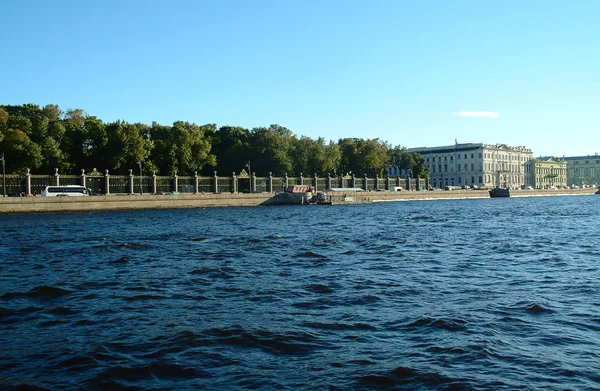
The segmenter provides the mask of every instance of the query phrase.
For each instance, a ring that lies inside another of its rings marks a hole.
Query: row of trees
[[[7,173],[19,173],[28,168],[36,172],[53,172],[56,167],[64,174],[78,174],[80,169],[109,169],[111,173],[126,174],[130,168],[135,169],[141,161],[145,172],[153,170],[158,174],[169,175],[176,171],[182,175],[189,175],[196,171],[204,176],[216,171],[221,175],[239,173],[250,160],[252,172],[264,177],[271,171],[275,176],[304,174],[309,175],[344,174],[352,172],[357,175],[383,175],[385,169],[391,166],[412,170],[415,176],[428,177],[428,169],[422,162],[420,155],[407,152],[405,148],[391,145],[378,139],[343,138],[337,141],[328,141],[321,137],[315,140],[304,136],[298,137],[285,127],[277,125],[248,129],[226,125],[219,128],[214,124],[198,125],[177,120],[172,126],[161,125],[155,122],[151,125],[121,121],[106,123],[80,109],[62,111],[57,105],[50,104],[43,107],[33,104],[16,105],[0,105],[0,152],[4,153]]]

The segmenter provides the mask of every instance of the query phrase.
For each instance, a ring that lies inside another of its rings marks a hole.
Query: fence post
[[[214,178],[213,191],[215,194],[218,193],[218,180],[217,171],[213,171],[214,175]]]
[[[152,184],[153,190],[152,192],[153,194],[157,194],[157,180],[155,170],[153,170],[153,174],[152,176],[153,180]]]
[[[331,174],[329,173],[327,173],[327,182],[326,187],[327,187],[326,191],[327,190],[332,188],[331,183],[332,183]]]
[[[236,173],[234,172],[232,172],[232,180],[231,189],[230,189],[233,194],[237,193],[237,180]]]
[[[83,187],[87,187],[86,184],[86,180],[85,169],[81,169],[81,183]]]
[[[55,184],[56,186],[60,186],[60,174],[58,172],[59,169],[57,168],[55,168]]]
[[[379,190],[379,178],[377,173],[374,179],[374,190],[377,191]]]
[[[198,194],[199,192],[199,187],[198,176],[197,171],[194,171],[194,194]]]
[[[285,173],[284,180],[284,189],[282,190],[286,191],[289,186],[289,179],[287,173]]]
[[[109,191],[110,185],[110,179],[109,170],[107,169],[105,169],[105,195],[109,195],[110,193],[110,189]]]
[[[411,190],[411,186],[410,179],[409,175],[407,173],[406,180],[406,190],[410,191]]]
[[[177,170],[175,170],[174,173],[174,189],[171,191],[176,192],[177,192],[178,186],[178,179]]]
[[[253,171],[250,177],[250,187],[251,193],[254,193],[256,190],[256,175]]]
[[[416,180],[416,190],[419,191],[420,191],[420,179],[417,175]]]
[[[129,195],[132,195],[134,190],[134,185],[133,170],[131,169],[129,169]]]
[[[304,180],[303,179],[303,174],[304,173],[300,172],[300,181],[299,185],[303,185]]]
[[[390,189],[390,179],[389,174],[386,173],[385,178],[385,190],[389,191]]]
[[[273,181],[272,172],[269,172],[269,176],[268,183],[267,192],[272,193],[273,191]]]
[[[313,185],[314,189],[312,190],[316,193],[317,192],[318,178],[317,174],[315,172],[314,174],[313,181]]]
[[[396,176],[396,186],[399,187],[400,185],[400,177],[398,173]]]
[[[26,186],[25,192],[26,190],[26,196],[31,196],[31,177],[30,170],[28,167],[26,170]]]
[[[363,190],[367,191],[368,189],[368,178],[366,173],[364,173],[363,176]],[[355,177],[353,173],[352,176],[352,187],[355,187]]]

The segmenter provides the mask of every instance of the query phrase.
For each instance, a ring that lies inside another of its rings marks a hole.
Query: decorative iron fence
[[[277,192],[284,191],[286,186],[301,185],[307,185],[316,186],[317,191],[324,191],[330,188],[358,188],[369,191],[384,191],[399,186],[405,189],[416,190],[426,189],[428,182],[424,179],[410,179],[410,185],[406,178],[395,177],[377,178],[359,178],[352,176],[328,177],[281,177],[231,176],[227,177],[165,176],[108,175],[108,171],[103,175],[98,172],[88,175],[60,175],[57,170],[54,175],[33,175],[28,172],[25,176],[13,175],[6,175],[4,179],[6,186],[6,195],[36,195],[41,193],[45,186],[52,185],[84,185],[91,190],[92,195],[123,194],[158,194],[174,192],[185,193],[224,193]]]

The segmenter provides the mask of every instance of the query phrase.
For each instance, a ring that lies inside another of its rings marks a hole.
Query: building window
[[[471,154],[471,158],[474,158],[474,154],[472,152]]]
[[[471,163],[471,171],[474,171],[475,170],[474,165],[474,163]]]
[[[481,151],[479,154],[479,158],[483,157],[482,156]]]

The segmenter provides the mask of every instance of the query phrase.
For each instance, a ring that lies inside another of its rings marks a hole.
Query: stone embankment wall
[[[218,194],[187,194],[165,195],[123,195],[80,197],[0,197],[0,213],[21,213],[72,212],[114,210],[158,209],[177,208],[193,208],[239,206],[277,205],[283,203],[272,193],[220,193]],[[399,200],[416,200],[462,198],[490,198],[487,190],[455,190],[453,191],[403,191],[399,192],[379,191],[357,192],[327,192],[327,198],[334,204],[364,203]],[[512,190],[511,197],[593,194],[597,189],[591,188],[567,190]]]

